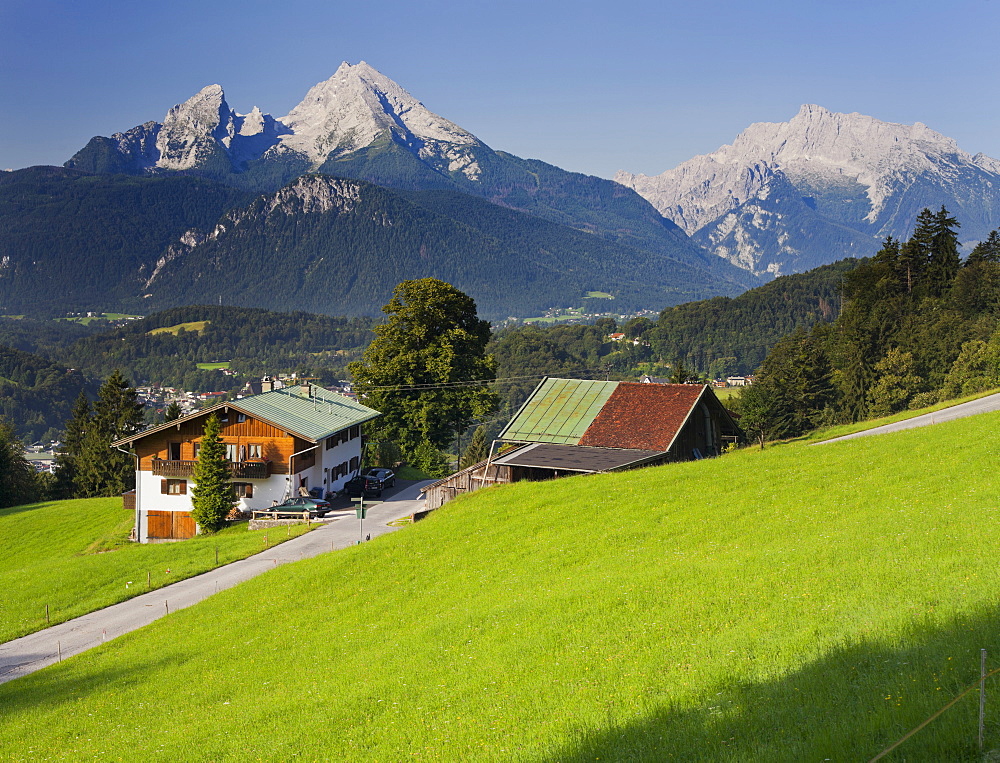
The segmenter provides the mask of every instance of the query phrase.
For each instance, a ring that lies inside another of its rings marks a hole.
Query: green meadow
[[[832,444],[743,450],[720,458],[622,473],[502,486],[461,497],[417,524],[367,544],[284,566],[77,657],[0,687],[0,752],[16,759],[192,760],[345,760],[646,761],[867,760],[930,716],[978,678],[980,648],[989,650],[989,668],[1000,667],[1000,568],[997,564],[999,414],[989,414],[928,428]],[[887,759],[931,761],[977,759],[975,694],[964,699]],[[1000,748],[1000,682],[989,679],[987,749]]]
[[[245,523],[235,525],[214,536],[203,536],[180,543],[138,544],[127,542],[135,514],[122,508],[121,497],[67,500],[0,509],[0,622],[0,643],[46,628],[46,604],[50,624],[62,622],[214,568],[217,548],[219,565],[245,558],[264,549],[264,531],[249,532]],[[271,532],[267,542],[272,545],[288,538],[285,530]],[[300,534],[307,528],[302,524],[287,531],[289,536]]]
[[[199,370],[218,370],[227,369],[231,366],[229,360],[224,362],[217,362],[197,363],[196,366]]]
[[[77,322],[83,325],[88,325],[96,321],[113,321],[122,320],[128,318],[133,318],[137,319],[143,316],[119,313],[102,313],[98,315],[79,317],[73,317],[58,319],[73,322]],[[8,318],[13,316],[4,316]]]
[[[186,332],[201,332],[205,330],[210,321],[206,320],[181,323],[167,327],[162,327],[150,330],[148,335],[171,334],[176,336],[182,328]]]

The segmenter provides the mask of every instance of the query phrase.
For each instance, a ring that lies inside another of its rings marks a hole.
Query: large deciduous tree
[[[193,475],[194,484],[191,499],[192,507],[191,514],[201,529],[207,532],[216,532],[224,526],[226,518],[234,505],[234,500],[229,463],[226,457],[226,447],[220,436],[221,424],[215,413],[206,418],[198,456]]]
[[[489,385],[496,375],[494,359],[485,353],[490,334],[489,323],[478,318],[474,300],[451,285],[433,278],[401,282],[395,289],[391,301],[382,308],[389,320],[375,328],[376,337],[366,350],[362,361],[349,364],[356,390],[367,404],[383,414],[376,422],[375,438],[397,442],[405,458],[419,468],[425,466],[440,472],[441,460],[432,457],[432,450],[446,447],[457,434],[476,420],[487,416],[497,408],[498,397]]]

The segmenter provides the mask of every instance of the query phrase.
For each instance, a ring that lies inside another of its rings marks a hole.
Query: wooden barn
[[[428,510],[437,507],[461,492],[469,492],[490,484],[550,479],[569,475],[616,471],[719,455],[727,444],[742,441],[744,434],[708,385],[637,383],[546,378],[542,381],[499,436],[489,459],[424,488]]]

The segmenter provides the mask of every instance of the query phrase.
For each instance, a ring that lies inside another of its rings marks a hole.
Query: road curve
[[[958,419],[973,415],[1000,410],[1000,393],[998,393],[937,411],[894,423],[814,443],[811,445],[819,445],[857,438],[900,431]]]

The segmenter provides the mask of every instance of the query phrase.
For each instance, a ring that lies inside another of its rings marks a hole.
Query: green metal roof
[[[619,382],[560,379],[545,378],[539,385],[500,435],[499,439],[511,441],[543,442],[576,445],[617,387]]]
[[[318,441],[348,427],[363,423],[377,417],[380,413],[344,396],[316,386],[311,387],[312,396],[306,395],[298,385],[268,392],[227,403],[229,407],[239,410],[311,441]]]

